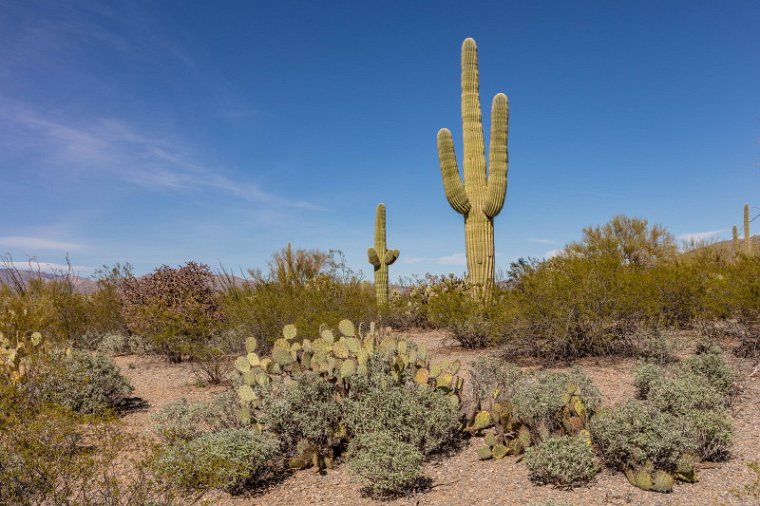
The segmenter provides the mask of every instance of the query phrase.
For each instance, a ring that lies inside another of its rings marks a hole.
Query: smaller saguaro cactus
[[[740,243],[738,229],[737,225],[733,225],[732,232],[732,238],[733,252],[734,254],[738,254],[740,250]]]
[[[368,248],[368,259],[374,268],[374,280],[376,295],[376,301],[378,305],[387,305],[389,292],[388,277],[388,266],[394,263],[400,254],[397,249],[390,250],[386,249],[386,211],[384,203],[379,203],[376,210],[375,232],[374,247]]]
[[[749,204],[744,204],[744,242],[745,254],[749,256],[752,254],[752,247],[750,229],[750,211]]]

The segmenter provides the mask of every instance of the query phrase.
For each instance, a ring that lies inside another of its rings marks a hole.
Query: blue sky
[[[4,213],[0,225],[0,251],[60,264],[67,253],[84,276],[100,265],[128,261],[142,274],[161,264],[178,265],[190,259],[232,268],[263,267],[270,255],[289,241],[299,247],[343,250],[350,266],[372,277],[365,250],[373,241],[374,206],[382,200],[388,207],[388,244],[402,252],[390,275],[465,272],[463,219],[444,200],[434,138],[439,127],[450,127],[461,155],[459,56],[462,39],[475,37],[479,48],[482,104],[487,119],[493,94],[504,91],[510,98],[509,183],[505,207],[496,220],[497,265],[503,268],[519,256],[541,257],[579,237],[583,226],[602,223],[621,212],[664,224],[678,237],[730,237],[731,224],[741,224],[743,202],[760,207],[760,8],[758,1],[390,2],[260,2],[101,2],[0,0],[0,170]]]

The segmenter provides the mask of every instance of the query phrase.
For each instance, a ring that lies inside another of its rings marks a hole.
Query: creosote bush
[[[589,483],[600,470],[601,467],[589,442],[582,438],[570,436],[559,436],[550,438],[534,446],[529,447],[525,453],[525,462],[530,471],[530,476],[532,480],[540,484],[551,484],[563,488],[571,488]]]
[[[371,495],[382,497],[399,494],[413,487],[421,475],[423,455],[415,445],[400,441],[393,433],[386,431],[366,432],[352,441],[349,447],[349,455],[348,466],[359,478]]]

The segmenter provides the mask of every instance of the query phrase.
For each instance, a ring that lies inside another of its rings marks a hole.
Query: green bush
[[[237,413],[237,398],[235,392],[230,390],[220,394],[210,401],[189,401],[184,398],[167,404],[150,416],[154,423],[153,431],[164,443],[169,445],[188,442],[202,435],[225,429],[241,428]]]
[[[631,401],[599,413],[591,420],[591,432],[593,440],[606,464],[617,469],[640,467],[650,460],[657,469],[675,470],[682,455],[695,453],[698,445],[694,440],[690,425],[680,417],[661,411],[643,401]]]
[[[663,380],[664,378],[665,372],[663,368],[657,365],[649,363],[638,365],[634,371],[634,380],[637,390],[637,397],[640,399],[646,399],[653,384]]]
[[[214,489],[222,489],[232,493],[240,492],[244,488],[269,477],[278,464],[280,453],[280,442],[271,435],[258,433],[245,429],[226,429],[221,431],[204,434],[185,443],[167,446],[154,464],[158,472],[170,479],[181,489],[192,491],[206,491]]]
[[[535,446],[529,447],[525,453],[525,462],[530,471],[530,476],[532,480],[540,484],[551,484],[565,488],[570,488],[589,483],[600,470],[600,466],[593,449],[589,443],[581,438],[569,436],[551,437]]]
[[[737,379],[737,375],[733,369],[726,363],[723,357],[720,353],[709,349],[707,353],[701,353],[688,358],[682,363],[685,370],[697,375],[704,377],[709,383],[723,395],[728,396],[734,391],[734,384]]]
[[[547,431],[551,433],[562,428],[563,414],[566,403],[564,397],[570,385],[578,386],[585,407],[587,419],[592,417],[601,404],[601,395],[598,389],[588,377],[577,368],[569,372],[540,372],[524,375],[522,380],[516,384],[514,396],[511,400],[513,408],[513,415],[518,422],[526,426],[535,434],[545,437]]]
[[[350,399],[346,406],[345,423],[349,433],[356,437],[361,437],[365,434],[384,431],[390,434],[398,441],[411,444],[425,456],[448,445],[457,438],[460,426],[460,415],[458,405],[453,405],[448,395],[437,390],[410,386],[402,386],[389,384],[385,386],[377,386],[355,399]]]
[[[110,358],[98,353],[92,353],[75,350],[57,350],[37,356],[20,386],[33,404],[50,403],[66,407],[78,413],[89,414],[100,414],[119,409],[134,390]]]
[[[515,389],[523,376],[523,372],[514,364],[501,359],[487,357],[475,359],[470,368],[470,386],[474,403],[482,409],[489,409],[493,401],[510,401],[515,395]]]
[[[711,461],[717,461],[726,460],[730,453],[730,448],[733,438],[733,433],[731,421],[722,413],[711,411],[699,410],[695,410],[686,413],[684,416],[691,427],[692,436],[696,442],[697,446],[697,454],[702,460]]]
[[[344,418],[345,411],[344,404],[336,400],[334,384],[315,374],[306,374],[298,381],[292,382],[280,390],[274,390],[263,399],[261,422],[284,442],[286,450],[292,451],[298,442],[305,441],[317,447],[328,447],[339,430]]]
[[[353,440],[349,447],[349,455],[348,466],[361,480],[372,495],[379,496],[397,495],[411,489],[420,478],[422,467],[422,454],[414,445],[399,441],[392,432],[381,431],[366,433]]]
[[[725,406],[725,400],[723,395],[703,376],[691,373],[682,373],[672,377],[653,382],[650,386],[646,398],[651,404],[662,411],[678,415],[682,415],[692,410],[698,410],[721,411]]]

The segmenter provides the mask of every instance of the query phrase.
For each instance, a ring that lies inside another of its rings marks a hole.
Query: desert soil
[[[705,506],[739,505],[743,506],[760,505],[760,501],[740,492],[756,478],[746,464],[760,459],[760,374],[751,375],[756,362],[728,357],[732,364],[741,374],[741,390],[730,411],[734,421],[735,439],[731,457],[728,461],[709,465],[699,471],[699,482],[695,484],[677,484],[671,494],[644,492],[630,485],[622,473],[606,471],[600,473],[590,486],[567,491],[531,484],[526,467],[513,456],[496,461],[479,461],[475,450],[483,444],[477,437],[469,441],[455,454],[439,458],[425,465],[425,476],[431,480],[431,488],[413,495],[388,501],[376,501],[362,495],[359,485],[343,465],[321,475],[312,470],[297,471],[281,481],[251,495],[234,497],[221,493],[208,496],[212,504],[221,506],[376,505],[396,506],[407,505],[505,505],[530,505],[551,499],[577,506],[600,505]],[[134,395],[144,400],[145,408],[127,413],[122,422],[129,431],[147,431],[150,427],[150,414],[170,402],[184,397],[193,400],[208,400],[224,388],[200,386],[189,364],[169,364],[157,357],[123,356],[114,359],[136,389]],[[634,397],[633,372],[636,362],[631,359],[585,359],[575,362],[595,383],[603,394],[606,405],[612,405]],[[473,351],[461,348],[438,332],[413,332],[408,337],[426,343],[435,358],[460,358],[465,366],[480,356],[499,354],[497,349]],[[527,361],[520,366],[537,367]]]

